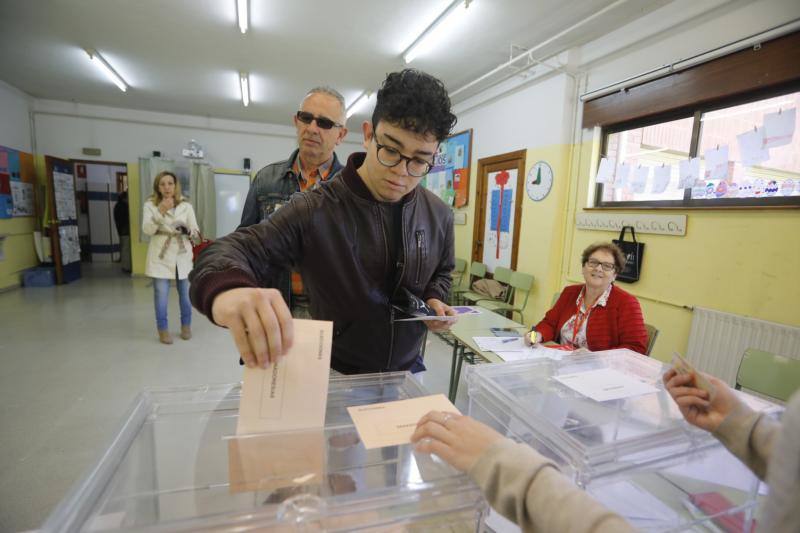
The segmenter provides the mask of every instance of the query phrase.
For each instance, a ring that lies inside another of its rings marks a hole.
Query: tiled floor
[[[107,445],[135,394],[143,388],[237,382],[242,378],[233,343],[228,334],[195,313],[191,341],[177,339],[179,326],[177,299],[173,291],[170,303],[171,329],[177,338],[172,346],[158,344],[156,337],[151,287],[148,278],[130,278],[121,274],[115,265],[88,265],[81,280],[65,286],[46,288],[26,288],[0,293],[0,395],[0,532],[38,528],[75,481],[79,479]],[[423,381],[428,391],[448,393],[451,349],[435,335],[430,335]],[[456,405],[465,410],[465,386],[461,387]]]

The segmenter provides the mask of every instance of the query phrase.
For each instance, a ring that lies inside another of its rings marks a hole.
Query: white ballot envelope
[[[354,406],[347,408],[365,448],[370,449],[409,443],[419,420],[430,411],[435,410],[460,414],[456,408],[443,393],[428,396],[396,401]]]
[[[314,428],[320,428],[324,426],[329,376],[333,322],[294,319],[294,344],[287,354],[265,369],[245,367],[236,434],[240,435]]]

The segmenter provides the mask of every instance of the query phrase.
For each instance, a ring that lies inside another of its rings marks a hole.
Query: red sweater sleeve
[[[556,341],[563,325],[575,312],[575,302],[583,285],[572,285],[564,288],[553,308],[547,311],[544,318],[532,328],[542,334],[543,342]]]
[[[646,354],[648,339],[647,331],[645,327],[643,315],[640,304],[634,296],[618,288],[622,297],[620,300],[620,308],[617,316],[618,320],[617,326],[619,341],[619,348],[626,348],[642,354]]]

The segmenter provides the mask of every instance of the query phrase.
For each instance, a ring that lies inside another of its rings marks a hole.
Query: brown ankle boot
[[[188,340],[190,339],[192,335],[190,326],[181,326],[181,330],[180,337],[184,340]]]
[[[158,330],[159,339],[161,343],[166,344],[172,344],[173,340],[168,330]]]

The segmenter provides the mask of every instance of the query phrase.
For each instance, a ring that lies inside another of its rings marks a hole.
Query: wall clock
[[[532,167],[528,173],[526,180],[526,190],[529,197],[535,201],[540,201],[547,197],[553,185],[553,181],[554,177],[552,169],[548,163],[544,161],[538,161]]]

